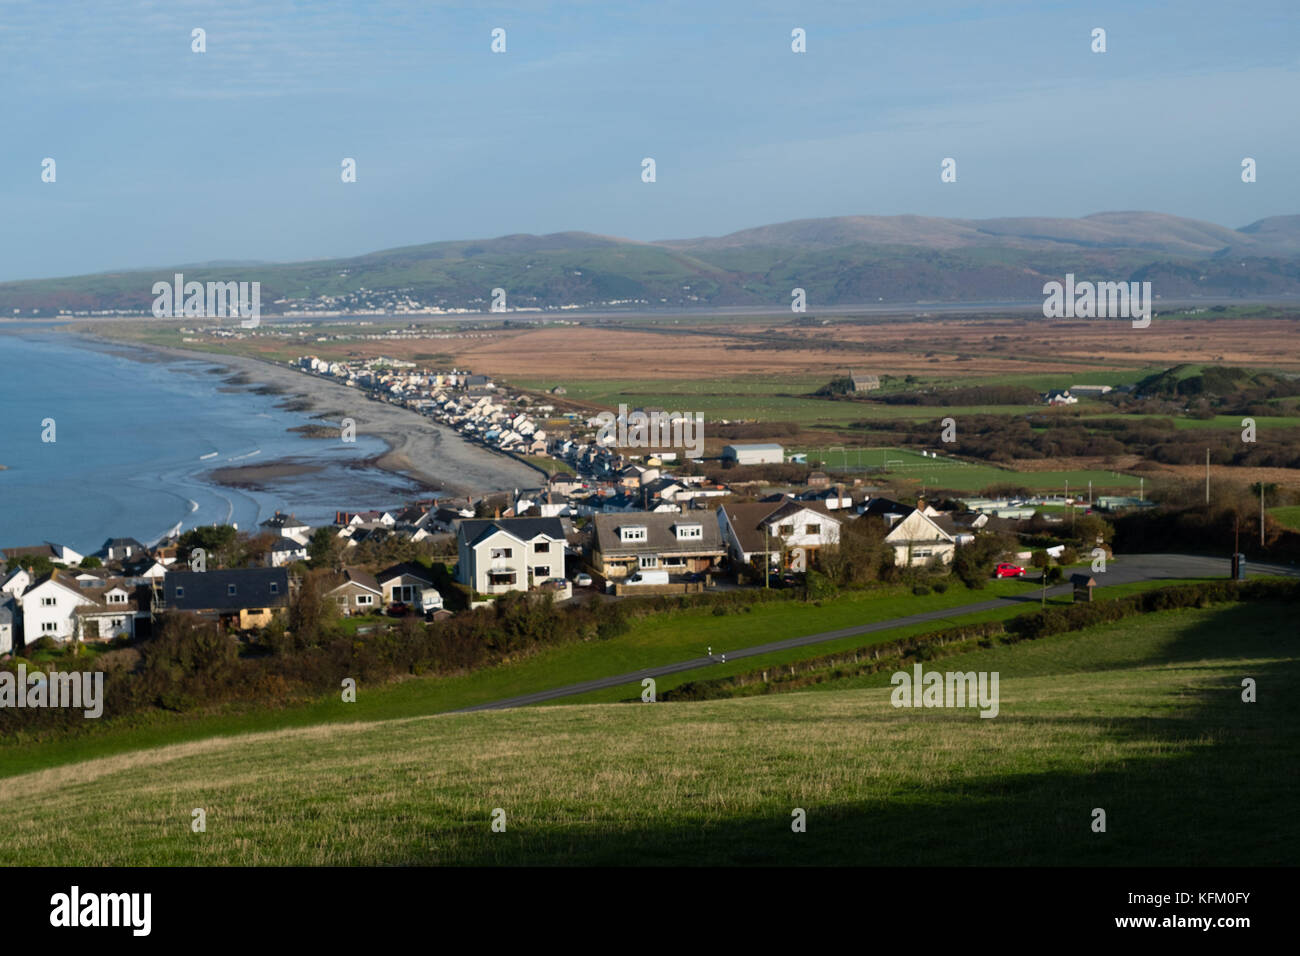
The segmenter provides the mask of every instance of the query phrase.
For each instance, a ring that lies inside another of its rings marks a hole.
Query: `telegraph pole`
[[[1205,500],[1207,507],[1210,502],[1210,449],[1206,448],[1206,479]]]
[[[1265,518],[1264,495],[1264,483],[1261,477],[1260,484],[1260,542],[1261,550],[1265,545]]]

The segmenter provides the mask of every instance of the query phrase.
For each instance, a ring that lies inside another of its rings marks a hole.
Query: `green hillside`
[[[46,770],[0,781],[0,863],[8,865],[231,864],[960,864],[1278,864],[1294,861],[1298,847],[1290,816],[1296,760],[1297,674],[1294,630],[1273,605],[1234,605],[1145,616],[1134,621],[996,650],[982,664],[1002,668],[999,716],[982,720],[975,710],[896,710],[883,687],[688,704],[614,704],[540,708],[305,728],[192,742]],[[1241,677],[1255,677],[1261,690],[1258,704],[1240,701]],[[807,833],[791,832],[791,812],[807,811]],[[206,833],[190,831],[193,809],[206,810]],[[1105,834],[1089,828],[1096,807],[1108,813]],[[506,832],[490,828],[497,808],[505,812]],[[941,669],[959,669],[963,660],[944,659]]]
[[[794,288],[805,288],[809,307],[883,302],[1040,300],[1044,281],[1073,273],[1080,281],[1150,280],[1166,300],[1181,296],[1251,297],[1300,293],[1300,259],[1294,226],[1287,221],[1268,222],[1252,233],[1150,213],[1123,213],[1071,219],[952,220],[917,217],[842,217],[777,224],[713,239],[642,242],[577,232],[436,242],[341,258],[291,263],[209,263],[64,278],[0,283],[0,317],[51,315],[63,310],[150,310],[153,284],[182,271],[186,281],[260,281],[262,310],[267,315],[304,308],[346,311],[422,307],[487,310],[492,288],[506,289],[508,308],[614,304],[645,308],[751,305],[787,308]],[[1240,252],[1225,260],[1223,249]]]

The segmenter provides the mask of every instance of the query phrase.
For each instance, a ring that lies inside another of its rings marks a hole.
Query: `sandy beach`
[[[143,346],[83,335],[86,342],[147,361],[151,354],[159,359],[203,360],[228,368],[231,375],[241,374],[251,381],[279,391],[298,408],[334,424],[346,416],[355,420],[357,433],[377,437],[389,447],[387,452],[375,460],[375,467],[419,481],[429,488],[457,496],[540,486],[546,478],[540,471],[512,457],[464,440],[457,432],[414,411],[368,398],[361,390],[254,358],[152,346]]]

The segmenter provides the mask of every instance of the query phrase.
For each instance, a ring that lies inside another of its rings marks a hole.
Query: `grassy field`
[[[880,687],[688,704],[566,706],[318,727],[183,744],[0,780],[0,865],[670,864],[1273,865],[1293,862],[1299,847],[1291,819],[1299,711],[1294,629],[1277,607],[1233,605],[1161,615],[993,651],[979,664],[1002,668],[999,717],[981,720],[974,709],[894,709]],[[1260,703],[1244,704],[1239,697],[1242,675],[1260,681]],[[1097,806],[1108,813],[1105,834],[1089,829]],[[791,832],[794,809],[807,811],[807,833]],[[190,831],[194,808],[206,811],[206,832]],[[490,827],[496,809],[505,812],[505,832]]]
[[[1269,509],[1269,514],[1277,521],[1286,527],[1296,530],[1300,530],[1300,506],[1284,506]]]
[[[460,675],[412,678],[382,685],[360,687],[356,703],[343,704],[337,694],[280,708],[212,713],[163,714],[149,713],[118,722],[98,722],[83,735],[53,740],[0,739],[0,777],[111,755],[193,741],[217,735],[253,733],[330,723],[398,719],[442,712],[702,656],[710,645],[716,654],[791,637],[867,624],[925,611],[951,609],[953,613],[929,623],[817,643],[815,652],[802,648],[708,666],[660,680],[664,689],[691,678],[725,676],[754,666],[800,659],[811,653],[831,652],[983,617],[982,613],[961,613],[961,606],[1003,595],[1038,594],[1032,582],[1003,579],[975,592],[956,585],[944,593],[916,596],[902,588],[844,594],[818,606],[796,601],[753,606],[749,611],[719,616],[706,609],[663,613],[635,622],[629,632],[608,641],[555,646],[491,667]],[[639,696],[639,687],[608,690],[591,699],[616,700]],[[1146,582],[1102,589],[1107,597],[1171,582]],[[1034,609],[1031,602],[998,610],[1004,616]],[[357,618],[369,627],[374,620]]]
[[[1030,472],[1013,471],[986,464],[967,462],[948,457],[928,458],[910,449],[834,447],[790,449],[808,454],[808,461],[821,460],[829,469],[886,468],[888,477],[921,486],[971,492],[997,485],[1015,484],[1035,491],[1064,493],[1066,481],[1072,490],[1086,492],[1090,481],[1095,495],[1107,490],[1130,491],[1139,489],[1140,478],[1115,472],[1100,470],[1073,470]]]

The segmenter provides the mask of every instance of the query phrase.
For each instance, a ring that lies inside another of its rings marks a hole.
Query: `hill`
[[[114,756],[0,780],[0,865],[262,864],[947,864],[1277,865],[1296,857],[1297,831],[1286,824],[1296,763],[1297,663],[1285,606],[1232,605],[1147,615],[1120,624],[944,659],[941,669],[1002,669],[999,717],[984,720],[972,709],[909,710],[891,707],[888,687],[685,704],[613,704],[539,708],[315,727],[219,738]],[[1243,673],[1270,689],[1267,703],[1244,704],[1239,697]],[[1109,815],[1105,835],[1089,829],[1096,806]],[[206,833],[190,832],[193,808],[206,810]],[[791,832],[791,813],[808,811],[807,833]],[[506,832],[491,831],[492,813],[505,811]]]
[[[424,308],[487,310],[492,288],[506,289],[508,308],[764,306],[785,310],[794,287],[807,289],[809,307],[887,302],[1035,301],[1042,298],[1042,283],[1071,272],[1081,279],[1150,281],[1162,298],[1282,296],[1300,294],[1300,216],[1272,217],[1235,230],[1204,222],[1149,212],[1108,212],[1076,219],[1014,218],[978,220],[901,216],[856,216],[794,221],[744,230],[720,237],[642,242],[578,232],[439,242],[391,249],[347,258],[280,264],[216,264],[0,283],[0,315],[7,317],[118,310],[148,313],[153,300],[152,285],[182,270],[187,281],[260,281],[263,314],[300,310],[358,311]]]

